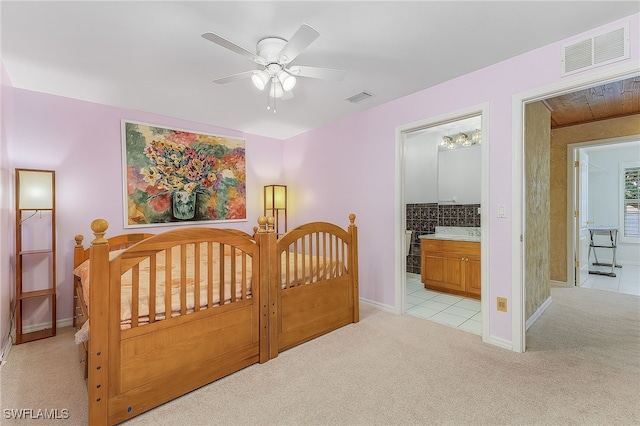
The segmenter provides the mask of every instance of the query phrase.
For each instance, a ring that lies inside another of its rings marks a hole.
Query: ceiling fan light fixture
[[[255,87],[259,89],[260,90],[264,90],[270,78],[270,74],[265,70],[254,73],[251,77],[251,79]]]
[[[279,80],[277,78],[273,78],[272,81],[270,89],[270,96],[273,98],[280,98],[283,96],[284,92],[283,87]]]
[[[295,77],[287,72],[285,71],[281,71],[278,75],[278,79],[282,86],[283,90],[288,92],[288,91],[292,90],[295,86],[297,81]]]

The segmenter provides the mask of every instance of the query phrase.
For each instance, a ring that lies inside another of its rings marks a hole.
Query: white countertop
[[[428,239],[449,240],[456,241],[481,242],[480,227],[435,227],[435,234],[424,234],[419,236],[420,239]]]
[[[444,240],[460,241],[477,242],[481,242],[481,237],[477,236],[452,235],[442,234],[428,234],[424,235],[420,235],[419,238],[421,239]]]

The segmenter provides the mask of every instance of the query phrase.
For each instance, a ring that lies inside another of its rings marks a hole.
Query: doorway
[[[514,120],[514,135],[520,142],[515,144],[513,160],[514,170],[514,180],[512,197],[514,239],[512,244],[513,250],[519,252],[520,261],[515,263],[512,272],[513,281],[512,294],[514,309],[512,319],[512,339],[513,351],[524,352],[526,347],[526,330],[539,316],[550,303],[550,299],[538,306],[533,315],[529,315],[525,305],[527,289],[526,285],[529,281],[525,266],[528,260],[527,248],[525,243],[527,238],[527,215],[525,207],[527,202],[527,194],[530,189],[525,172],[525,121],[526,117],[525,110],[528,105],[540,101],[544,102],[554,97],[586,90],[592,92],[598,83],[604,87],[609,84],[618,84],[622,94],[625,90],[637,90],[637,70],[629,66],[623,66],[616,71],[610,70],[599,75],[593,76],[588,80],[582,80],[569,83],[563,82],[552,87],[542,88],[523,94],[514,97],[513,109],[515,117],[522,117],[522,120]],[[566,248],[567,256],[561,258],[573,264],[574,253]],[[592,120],[593,126],[598,126],[600,121],[612,117],[600,117]],[[627,111],[626,115],[637,114],[640,111]],[[592,136],[593,132],[585,132],[588,136]],[[568,236],[566,228],[562,236]],[[563,218],[566,213],[566,207],[562,213]],[[551,235],[559,235],[552,231]],[[588,124],[588,120],[582,123]]]
[[[629,213],[625,215],[623,200],[625,196],[624,170],[630,167],[635,168],[640,167],[640,135],[601,141],[592,141],[568,146],[569,166],[573,166],[575,171],[570,177],[568,190],[574,189],[569,198],[576,200],[569,207],[568,216],[571,221],[567,228],[574,232],[569,236],[569,241],[573,241],[572,249],[573,257],[579,261],[569,270],[567,284],[579,287],[610,291],[640,296],[640,286],[635,271],[639,269],[640,249],[637,244],[639,238],[632,236],[638,233],[633,226],[634,204],[630,204]],[[595,234],[593,242],[596,248],[590,248],[591,242],[590,226],[601,228],[617,228],[616,249],[616,259],[613,258],[610,237],[607,233]],[[630,226],[626,229],[625,222]]]
[[[470,331],[483,337],[488,336],[488,318],[481,312],[487,312],[488,286],[481,286],[480,300],[439,293],[427,293],[421,281],[421,264],[420,235],[434,234],[437,227],[457,227],[478,230],[481,250],[480,255],[480,282],[488,283],[488,222],[481,213],[487,202],[488,192],[488,171],[486,166],[488,155],[488,125],[487,106],[483,105],[396,128],[397,166],[397,193],[396,242],[396,298],[395,313],[402,314],[422,303],[417,297],[423,298],[426,305],[419,309],[425,318],[443,323]],[[462,141],[458,150],[442,148],[443,140],[462,134],[470,140],[465,148]],[[477,171],[477,176],[467,176],[466,188],[455,187],[455,181],[464,179],[470,168],[462,165],[472,157]],[[456,176],[451,162],[446,165],[447,157],[460,156],[452,163],[462,167]],[[429,157],[417,167],[416,158],[428,153]],[[471,143],[472,134],[476,131],[482,141]],[[471,313],[476,305],[479,310],[466,318],[462,316]],[[419,179],[421,185],[412,184],[411,179]],[[455,310],[460,318],[448,316]],[[456,218],[445,215],[455,210]],[[436,296],[442,300],[433,300]],[[442,172],[450,172],[446,176]]]

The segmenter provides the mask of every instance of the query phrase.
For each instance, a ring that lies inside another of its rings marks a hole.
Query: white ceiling
[[[284,139],[545,45],[555,42],[640,11],[640,1],[408,1],[279,1],[140,1],[80,1],[62,2],[2,1],[0,5],[1,23],[1,57],[14,87],[44,92],[125,108],[144,111],[280,139]],[[291,37],[303,22],[313,27],[321,34],[292,64],[347,70],[345,80],[335,82],[300,77],[292,99],[278,102],[276,115],[266,110],[267,97],[246,80],[221,85],[213,83],[213,79],[253,69],[253,62],[200,37],[203,32],[213,32],[253,52],[258,40],[267,36]],[[364,90],[374,93],[373,97],[355,105],[345,99]]]

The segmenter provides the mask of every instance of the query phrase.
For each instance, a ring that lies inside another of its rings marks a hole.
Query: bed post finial
[[[350,225],[351,226],[355,225],[355,223],[356,215],[352,213],[349,215]]]
[[[267,232],[271,233],[275,233],[274,224],[275,226],[275,221],[274,217],[270,217],[267,217]]]
[[[76,243],[76,247],[82,247],[82,243],[84,238],[83,235],[82,235],[79,234],[74,237]]]
[[[95,219],[91,224],[91,228],[96,238],[92,242],[93,245],[100,244],[106,244],[107,240],[104,237],[105,233],[108,228],[108,222],[103,219]]]
[[[264,216],[260,216],[258,219],[258,225],[260,225],[256,228],[258,229],[254,228],[254,233],[263,233],[267,232],[266,229],[267,218]]]

